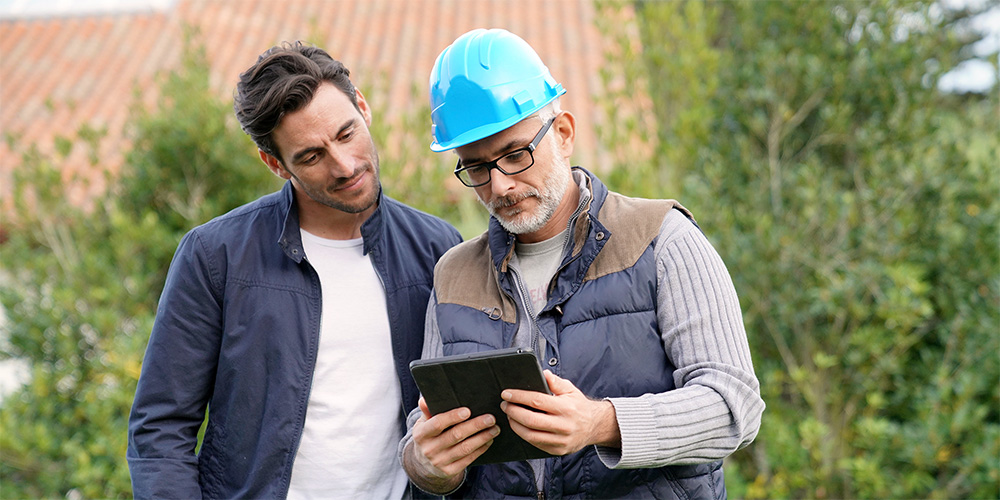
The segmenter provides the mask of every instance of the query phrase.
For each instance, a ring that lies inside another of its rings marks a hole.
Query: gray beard
[[[541,229],[547,224],[558,207],[565,193],[572,176],[569,168],[562,165],[554,165],[554,167],[546,177],[541,191],[531,188],[522,193],[497,199],[489,203],[479,200],[489,212],[501,225],[504,229],[513,234],[527,234],[535,232]],[[532,196],[539,198],[539,205],[535,214],[525,217],[518,217],[524,213],[520,211],[509,218],[505,218],[496,213],[500,209],[508,207]]]

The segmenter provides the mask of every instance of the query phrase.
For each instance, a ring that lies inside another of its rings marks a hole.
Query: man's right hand
[[[413,440],[404,452],[404,465],[412,480],[423,490],[433,493],[446,494],[457,488],[463,480],[465,469],[489,447],[500,431],[493,416],[489,414],[483,415],[470,420],[470,409],[462,407],[432,417],[422,396],[419,400],[419,406],[423,414],[414,425],[412,432]]]

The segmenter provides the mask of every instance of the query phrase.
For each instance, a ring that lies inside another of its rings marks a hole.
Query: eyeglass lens
[[[507,175],[513,175],[519,173],[532,165],[533,161],[533,157],[530,151],[526,148],[522,148],[517,150],[513,151],[490,163],[495,164],[497,169]],[[460,171],[460,176],[464,177],[463,182],[477,185],[486,183],[490,181],[491,169],[489,164],[481,164]]]

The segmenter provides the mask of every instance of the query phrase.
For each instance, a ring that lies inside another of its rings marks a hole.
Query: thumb
[[[430,419],[431,415],[428,407],[422,395],[418,401],[418,405],[424,415],[425,419]]]
[[[544,375],[548,386],[553,395],[559,395],[566,394],[579,390],[568,380],[560,377],[548,370],[544,370]]]

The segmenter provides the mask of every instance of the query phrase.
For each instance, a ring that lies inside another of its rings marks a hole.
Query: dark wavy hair
[[[322,82],[329,82],[342,91],[359,111],[354,85],[349,78],[350,72],[341,62],[334,59],[322,49],[297,41],[293,43],[285,42],[268,50],[259,56],[255,64],[242,73],[234,94],[234,110],[241,127],[253,140],[259,149],[281,160],[280,154],[271,134],[286,114],[302,109],[311,102],[316,91]]]

